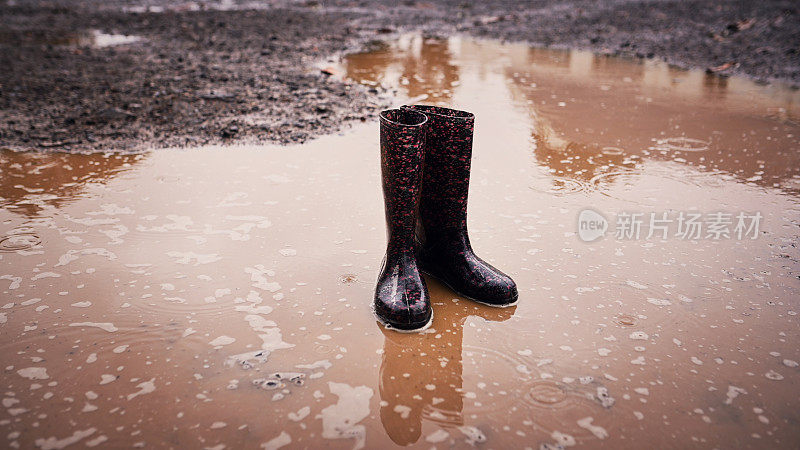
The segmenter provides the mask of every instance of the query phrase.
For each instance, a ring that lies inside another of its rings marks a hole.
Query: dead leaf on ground
[[[751,19],[741,20],[727,25],[727,30],[730,35],[737,32],[746,30],[752,27],[756,22],[756,18],[749,18]]]
[[[707,72],[712,73],[716,73],[724,71],[730,68],[735,66],[737,64],[734,62],[728,62],[721,65],[713,67],[707,69]]]
[[[755,18],[751,18],[749,19],[737,22],[738,30],[742,31],[746,30],[750,28],[755,24],[756,20]]]
[[[338,70],[334,67],[330,66],[323,69],[321,69],[321,73],[331,76],[339,75],[339,74]]]

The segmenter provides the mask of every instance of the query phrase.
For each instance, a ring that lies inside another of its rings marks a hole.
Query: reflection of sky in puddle
[[[435,312],[434,326],[423,335],[401,335],[380,329],[368,309],[385,239],[377,153],[377,124],[359,126],[344,136],[328,136],[298,147],[245,147],[155,151],[145,155],[37,155],[3,152],[0,156],[0,239],[15,247],[0,252],[0,354],[4,362],[1,429],[23,447],[77,443],[123,446],[169,442],[178,447],[258,447],[263,443],[310,447],[464,446],[483,441],[495,448],[597,442],[616,448],[640,442],[668,443],[680,429],[680,446],[796,446],[797,308],[798,289],[797,230],[796,93],[647,64],[465,40],[431,41],[410,37],[372,57],[352,56],[342,67],[353,78],[396,85],[402,94],[469,109],[478,117],[470,209],[471,236],[479,253],[515,277],[521,291],[521,303],[511,310],[496,310],[458,300],[434,280],[430,284]],[[755,240],[602,240],[586,245],[575,237],[577,212],[589,206],[610,216],[621,211],[761,211],[763,233]]]
[[[537,183],[558,185],[577,181],[583,184],[610,167],[635,168],[640,158],[672,160],[706,171],[724,171],[760,185],[784,187],[795,194],[800,183],[800,167],[796,150],[798,143],[797,129],[800,111],[800,91],[778,86],[760,86],[741,78],[722,78],[699,71],[684,71],[656,61],[631,61],[595,55],[584,51],[541,50],[518,44],[499,45],[490,41],[474,41],[457,38],[446,40],[425,40],[416,35],[406,35],[398,43],[367,54],[350,55],[342,65],[348,77],[367,84],[379,83],[398,89],[403,97],[443,104],[454,104],[474,111],[481,107],[495,116],[502,115],[507,120],[521,120],[517,131],[529,130],[536,161],[548,176]]]

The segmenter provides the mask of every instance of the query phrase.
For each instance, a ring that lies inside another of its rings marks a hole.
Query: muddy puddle
[[[675,69],[664,65],[465,39],[425,40],[412,34],[385,48],[341,60],[340,71],[358,82],[396,87],[397,96],[470,110],[477,116],[469,218],[473,243],[480,255],[516,278],[521,298],[516,308],[499,310],[469,303],[430,279],[435,316],[432,328],[422,335],[397,334],[380,328],[369,308],[385,242],[378,162],[377,121],[300,146],[164,149],[137,155],[0,153],[0,355],[2,359],[2,446],[16,448],[110,447],[185,448],[385,448],[394,446],[515,448],[571,446],[620,448],[751,447],[795,448],[800,444],[798,396],[800,265],[797,247],[800,219],[799,92]]]

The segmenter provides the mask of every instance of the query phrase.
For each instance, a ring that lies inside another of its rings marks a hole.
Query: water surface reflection
[[[78,154],[18,152],[0,148],[0,207],[30,217],[36,216],[45,208],[58,208],[66,202],[79,196],[87,183],[105,183],[128,170],[147,157],[143,154]]]
[[[374,54],[348,57],[342,64],[358,80],[395,85],[401,94],[474,111],[477,118],[470,195],[469,235],[477,253],[515,278],[521,298],[514,310],[495,310],[466,302],[431,280],[435,322],[428,334],[396,335],[377,326],[369,307],[385,243],[376,122],[361,124],[343,136],[327,136],[290,149],[270,146],[154,150],[145,156],[0,154],[0,357],[3,361],[0,430],[11,448],[53,447],[63,444],[118,447],[170,445],[181,448],[315,448],[470,447],[513,448],[567,446],[630,448],[645,444],[658,447],[799,447],[798,421],[800,259],[797,255],[800,219],[797,168],[797,92],[671,69],[665,65],[457,38],[438,42],[410,36]],[[764,216],[756,239],[604,238],[587,245],[576,237],[576,218],[586,206],[613,217],[621,212],[758,211]]]
[[[486,308],[454,297],[450,291],[434,280],[428,279],[428,285],[436,313],[432,327],[434,331],[419,336],[398,333],[381,328],[385,337],[380,373],[381,421],[387,434],[395,444],[404,446],[416,443],[420,438],[422,431],[422,421],[427,420],[446,428],[457,428],[465,424],[462,415],[464,397],[462,356],[464,327],[468,317],[475,316],[491,322],[501,322],[509,319],[517,307],[501,309]]]
[[[455,92],[462,83],[458,73],[468,69],[477,82],[469,96],[491,104],[485,95],[495,95],[487,86],[494,84],[493,74],[501,74],[512,102],[530,117],[531,148],[541,169],[553,176],[549,183],[554,191],[563,191],[564,183],[581,190],[591,187],[588,182],[598,175],[620,169],[636,169],[638,160],[647,159],[678,162],[711,173],[723,172],[765,187],[780,187],[793,194],[800,192],[800,157],[797,152],[800,109],[800,92],[780,86],[761,86],[740,78],[726,78],[695,71],[677,69],[660,62],[613,58],[582,51],[548,50],[516,45],[464,39],[426,39],[418,35],[407,35],[397,43],[376,52],[349,56],[343,61],[347,76],[359,81],[397,87],[409,98],[425,98],[431,103],[463,102],[468,94]]]

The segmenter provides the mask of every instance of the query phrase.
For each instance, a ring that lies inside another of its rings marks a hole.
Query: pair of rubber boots
[[[438,279],[462,297],[490,306],[505,307],[516,304],[518,297],[517,287],[511,278],[478,257],[472,250],[467,231],[467,207],[474,123],[474,114],[436,106],[414,105],[380,112],[381,168],[387,227],[388,245],[375,291],[374,310],[379,320],[385,325],[401,331],[421,331],[432,323],[433,313],[427,288],[421,272]]]

